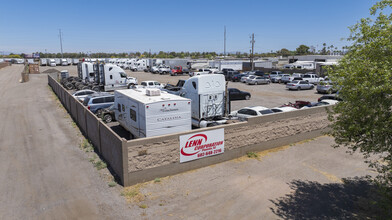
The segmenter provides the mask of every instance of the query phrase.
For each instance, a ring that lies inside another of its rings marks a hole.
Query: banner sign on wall
[[[199,132],[191,134],[180,136],[180,163],[181,163],[198,159],[223,153],[224,151],[224,128],[213,130],[203,132]]]

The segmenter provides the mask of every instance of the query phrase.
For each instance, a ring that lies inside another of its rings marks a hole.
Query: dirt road
[[[1,99],[0,120],[0,219],[130,219],[132,215],[124,200],[114,188],[109,188],[107,183],[99,175],[97,171],[88,160],[85,153],[79,149],[79,138],[75,128],[71,125],[71,120],[63,109],[57,106],[53,96],[47,85],[47,75],[43,74],[35,75],[30,75],[30,81],[26,83],[19,83],[20,73],[22,69],[22,65],[15,65],[0,69],[0,95]]]

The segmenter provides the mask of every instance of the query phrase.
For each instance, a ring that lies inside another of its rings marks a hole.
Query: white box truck
[[[137,89],[119,90],[114,91],[115,99],[114,107],[115,109],[115,117],[122,127],[129,131],[135,138],[150,137],[175,133],[192,130],[191,121],[191,100],[186,98],[163,92],[158,89]]]

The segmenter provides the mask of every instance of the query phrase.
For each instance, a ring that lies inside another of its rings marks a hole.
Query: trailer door
[[[128,124],[128,128],[129,128],[131,133],[136,136],[138,137],[142,137],[146,136],[142,134],[145,132],[141,132],[140,129],[139,122],[140,120],[138,112],[139,108],[138,108],[139,103],[129,99],[127,107],[129,107],[126,109],[128,116],[128,121],[127,119]]]

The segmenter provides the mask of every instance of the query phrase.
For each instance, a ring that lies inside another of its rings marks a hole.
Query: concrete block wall
[[[71,116],[77,124],[82,132],[92,143],[102,157],[119,178],[121,184],[128,185],[127,180],[128,182],[127,174],[128,176],[127,166],[127,150],[125,144],[124,145],[125,140],[121,138],[116,134],[91,112],[80,102],[76,99],[60,84],[55,80],[55,76],[48,74],[48,83],[51,87]]]
[[[78,121],[78,124],[81,131],[86,137],[87,133],[86,116],[86,108],[82,105],[79,103],[80,104],[76,104],[76,109]],[[78,100],[77,102],[79,102]]]
[[[99,153],[101,153],[100,140],[99,125],[100,123],[98,119],[94,114],[87,110],[88,111],[85,111],[86,124],[87,130],[87,136],[88,138],[91,142],[97,149]]]
[[[122,180],[124,180],[124,176],[128,173],[123,171],[127,168],[125,163],[127,163],[127,158],[123,159],[123,155],[126,157],[126,154],[123,154],[123,141],[119,136],[110,129],[107,125],[103,123],[99,123],[100,148],[100,153],[114,171],[119,177]],[[128,184],[123,184],[126,185]]]
[[[128,184],[134,184],[140,182],[151,180],[155,178],[171,175],[240,157],[251,151],[259,151],[281,146],[322,135],[322,133],[328,130],[329,123],[327,119],[327,114],[324,107],[318,107],[286,113],[282,113],[252,118],[245,122],[219,126],[210,128],[200,129],[199,131],[211,130],[224,127],[225,131],[225,151],[223,154],[179,164],[179,136],[197,132],[197,131],[185,132],[171,135],[133,140],[127,142],[128,156]]]

